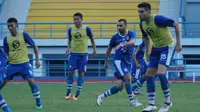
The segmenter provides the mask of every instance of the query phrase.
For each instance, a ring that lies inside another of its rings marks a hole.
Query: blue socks
[[[11,112],[8,106],[3,98],[1,94],[0,95],[0,106],[3,111],[4,112]]]
[[[67,85],[67,89],[66,96],[68,96],[71,92],[72,86],[74,79],[74,77],[70,75],[69,74],[66,81]]]
[[[146,77],[143,78],[140,78],[139,81],[138,79],[136,83],[132,88],[133,91],[138,91],[139,93],[140,89],[146,80]]]
[[[154,77],[147,76],[146,78],[147,80],[147,89],[148,97],[148,101],[149,105],[155,105],[155,94],[156,96],[155,87],[155,82]]]
[[[168,80],[166,76],[166,74],[158,74],[159,80],[160,78],[161,87],[163,91],[164,97],[164,102],[167,104],[171,103],[170,98],[170,89]]]
[[[129,98],[130,102],[134,101],[133,95],[132,88],[130,83],[126,83],[125,86],[127,94]]]
[[[82,89],[82,87],[84,83],[84,76],[78,76],[77,81],[77,90],[75,96],[76,97],[78,97],[79,96]],[[74,77],[70,75],[68,75],[67,79],[66,83],[67,81],[67,89],[66,96],[69,96],[71,92],[72,86],[74,81]]]
[[[78,97],[80,94],[84,81],[83,76],[79,76],[77,80],[77,89],[75,97]]]
[[[102,98],[109,96],[110,96],[119,92],[120,91],[122,90],[119,88],[120,87],[114,86],[102,94],[101,95]]]
[[[34,97],[36,100],[36,105],[39,106],[41,105],[40,98],[40,92],[38,86],[37,87],[36,83],[32,84],[29,84],[29,85],[31,88],[32,94],[33,92]]]

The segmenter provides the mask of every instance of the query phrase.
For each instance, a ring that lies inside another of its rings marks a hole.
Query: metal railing
[[[68,62],[67,58],[42,58],[44,59],[40,59],[41,63],[41,67],[38,69],[35,68],[34,63],[35,59],[31,59],[31,62],[33,66],[33,72],[35,76],[42,77],[65,77],[68,75],[67,71]],[[191,66],[187,64],[186,65],[186,61],[190,60],[200,60],[200,58],[187,58],[185,59],[173,59],[172,62],[173,62],[169,69],[168,70],[167,77],[175,79],[179,78],[179,73],[183,73],[185,78],[191,79],[191,82],[195,82],[196,78],[198,78],[200,77],[199,72],[200,74],[200,65],[195,65]],[[104,78],[108,77],[112,77],[115,70],[113,66],[112,58],[109,58],[109,66],[107,70],[104,70],[104,58],[89,58],[87,66],[87,70],[85,74],[86,77],[90,77],[95,78],[100,77]],[[181,63],[177,64],[177,61],[181,61]]]
[[[32,38],[37,39],[61,39],[66,39],[68,38],[67,29],[74,24],[72,23],[74,22],[29,22],[25,23],[19,23],[19,30],[22,30],[28,32]],[[105,38],[109,38],[117,31],[116,26],[116,22],[83,22],[83,24],[86,24],[90,26],[93,31],[94,37],[101,39]],[[200,31],[199,33],[200,27],[200,22],[180,22],[181,25],[182,23],[182,30],[181,28],[182,36],[182,37],[187,38],[196,38],[200,37]],[[141,35],[139,27],[139,22],[129,22],[128,24],[128,28],[133,31],[137,33],[137,37],[141,37]],[[0,39],[6,36],[9,32],[7,28],[7,24],[5,23],[0,23]]]
[[[50,39],[55,39],[62,38],[64,39],[68,37],[67,30],[67,29],[75,23],[71,22],[28,22],[26,23],[19,23],[19,29],[17,30],[23,30],[27,32],[31,35],[32,38],[37,39],[43,38]],[[93,31],[94,37],[97,37],[101,39],[105,37],[111,37],[113,33],[114,33],[117,31],[116,26],[117,22],[83,22],[83,24],[86,24],[90,26]],[[7,24],[5,23],[0,23],[0,38],[4,37],[5,36],[9,33],[7,28]],[[129,22],[128,28],[136,32],[140,30],[137,27],[136,29],[136,25],[139,25],[139,22]]]

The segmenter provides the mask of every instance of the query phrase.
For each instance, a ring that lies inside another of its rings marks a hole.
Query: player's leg
[[[174,54],[175,50],[174,51],[174,46],[168,46],[164,48],[163,47],[161,54],[160,60],[158,68],[157,75],[160,80],[161,84],[161,86],[164,96],[164,104],[159,111],[160,112],[167,112],[172,105],[171,101],[170,100],[170,89],[168,80],[166,76],[167,67],[170,65],[170,62]]]
[[[158,108],[155,105],[155,99],[156,95],[155,86],[154,74],[156,74],[159,61],[159,57],[154,55],[154,54],[153,50],[152,50],[149,62],[148,68],[146,73],[147,87],[148,100],[148,104],[146,108],[142,110],[144,111],[142,112],[147,112],[156,110]],[[158,54],[156,53],[155,53],[156,55]]]
[[[140,93],[140,89],[146,80],[146,76],[145,75],[148,67],[146,62],[143,60],[140,61],[141,65],[141,68],[139,73],[139,77],[140,77],[137,81],[135,85],[134,85],[132,89],[133,89],[135,95],[138,95]]]
[[[0,95],[0,106],[3,111],[4,112],[11,112],[11,111],[3,98],[1,94]]]
[[[18,68],[14,67],[11,65],[9,65],[6,70],[3,68],[0,70],[1,74],[0,72],[1,77],[0,90],[11,80],[12,80],[14,76],[15,76],[17,71],[18,71]]]
[[[135,63],[133,61],[132,65],[132,69],[131,73],[132,77],[132,83],[136,83],[137,79],[136,77],[137,71],[136,73],[137,69]]]
[[[69,54],[68,61],[68,75],[66,81],[66,85],[67,87],[66,90],[67,88],[66,93],[65,99],[68,100],[71,98],[71,91],[74,80],[74,70],[77,69],[77,55],[73,54],[71,54],[70,56]]]
[[[82,88],[82,87],[84,83],[84,74],[86,71],[86,66],[88,59],[88,55],[86,54],[84,55],[79,55],[77,62],[78,60],[78,67],[77,65],[78,71],[77,86],[76,94],[73,96],[74,101],[75,100],[77,100],[79,95],[80,95]]]
[[[117,76],[118,73],[115,73],[115,77],[119,80],[116,81],[116,85],[112,87],[103,93],[98,96],[97,99],[97,105],[100,106],[100,105],[103,100],[103,99],[107,97],[115,94],[122,90],[124,87],[124,83],[121,78],[123,77],[118,77],[118,74]]]
[[[29,85],[31,89],[31,91],[36,101],[36,107],[37,109],[41,109],[42,107],[42,105],[40,99],[40,93],[39,88],[35,82],[36,81],[32,78],[25,78],[29,84]]]
[[[40,92],[39,88],[36,83],[33,76],[32,67],[30,63],[25,63],[20,65],[23,66],[21,70],[19,72],[20,75],[22,75],[23,79],[27,81],[31,89],[31,91],[36,101],[36,107],[37,109],[41,109],[42,107],[42,105],[40,99]]]
[[[135,100],[134,99],[134,94],[133,94],[131,85],[132,81],[132,77],[130,73],[131,69],[131,65],[130,64],[126,64],[126,63],[119,60],[116,60],[115,62],[115,66],[118,71],[123,78],[124,80],[126,92],[128,96],[130,103],[131,106],[133,106],[137,107],[143,105]]]

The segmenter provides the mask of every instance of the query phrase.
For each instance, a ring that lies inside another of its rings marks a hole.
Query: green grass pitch
[[[138,96],[139,101],[143,103],[143,106],[136,108],[129,106],[128,98],[124,90],[120,93],[113,96],[108,97],[103,101],[101,106],[99,108],[96,104],[96,98],[98,94],[104,92],[115,84],[108,83],[110,84],[99,84],[95,83],[92,84],[88,83],[84,85],[81,95],[77,101],[69,100],[64,99],[65,92],[66,87],[64,83],[58,84],[38,84],[40,89],[43,108],[42,110],[35,110],[35,101],[31,93],[30,87],[26,84],[8,84],[1,92],[4,98],[13,112],[104,112],[140,112],[146,106],[147,102],[147,93],[146,95],[145,86],[142,90],[143,95]],[[171,98],[173,102],[173,106],[169,112],[200,112],[200,87],[199,83],[171,83]],[[156,91],[157,91],[156,104],[159,109],[163,103],[163,95],[159,84],[157,82]],[[73,89],[73,93],[75,93],[76,87],[74,84]]]

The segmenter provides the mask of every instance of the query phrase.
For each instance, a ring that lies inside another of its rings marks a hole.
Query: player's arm
[[[39,68],[40,66],[39,57],[38,48],[34,41],[33,40],[29,35],[28,33],[24,32],[23,34],[25,42],[29,45],[33,47],[34,52],[36,60],[35,66],[37,67],[35,68]]]
[[[146,56],[145,56],[148,62],[149,59],[150,51],[150,41],[148,36],[145,32],[142,27],[142,24],[140,22],[140,29],[142,34],[142,38],[146,39],[145,40],[145,44],[146,50],[145,49],[146,54],[145,52]]]
[[[7,59],[7,63],[9,63],[10,59],[8,58],[9,56],[9,49],[7,41],[7,37],[5,37],[3,41],[3,49]]]
[[[7,41],[7,37],[5,37],[3,41],[3,49],[7,57],[9,54],[9,49]]]
[[[95,58],[96,54],[96,46],[95,41],[93,37],[92,30],[91,31],[90,27],[87,27],[86,31],[88,36],[90,39],[93,49],[93,55]]]
[[[176,35],[176,48],[177,52],[179,52],[183,49],[182,48],[180,40],[180,28],[178,23],[176,22],[174,22],[173,25],[175,29]]]
[[[124,44],[123,43],[123,47],[131,46],[135,44],[136,40],[136,36],[135,32],[130,32],[130,41]]]
[[[133,55],[133,60],[136,66],[136,68],[139,64],[136,58],[138,51],[139,53],[140,47],[138,46],[135,51]]]
[[[157,15],[155,19],[155,22],[158,27],[174,27],[175,28],[176,38],[176,43],[177,41],[176,46],[177,52],[180,52],[182,48],[180,40],[180,28],[178,23],[171,19],[160,15]]]
[[[113,36],[110,41],[109,45],[106,51],[105,58],[104,68],[106,69],[108,66],[108,59],[111,53],[113,47],[116,47],[116,40]]]
[[[70,54],[71,42],[71,37],[72,39],[71,32],[71,28],[69,28],[68,31],[68,44],[66,52],[66,55],[69,55]]]

